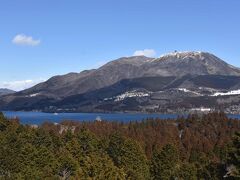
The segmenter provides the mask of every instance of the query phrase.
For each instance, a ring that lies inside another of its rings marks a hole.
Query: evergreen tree
[[[114,135],[110,137],[110,140],[108,149],[108,153],[117,167],[122,168],[123,168],[127,176],[127,179],[140,179],[138,180],[145,179],[149,179],[150,177],[148,162],[146,157],[140,145],[136,142],[131,139],[124,138],[124,137],[118,134],[114,134]]]
[[[186,180],[195,180],[199,179],[197,177],[197,170],[195,166],[193,166],[195,165],[187,162],[183,162],[185,163],[182,163],[180,168],[178,174],[179,179]]]
[[[234,137],[233,139],[233,143],[232,148],[229,153],[229,159],[228,161],[230,165],[233,165],[231,169],[228,170],[232,172],[228,172],[230,177],[239,178],[240,180],[240,132],[237,132]]]
[[[163,150],[154,150],[154,151],[151,163],[151,175],[153,179],[157,180],[162,179],[160,180],[174,179],[176,178],[180,167],[179,159],[179,155],[175,146],[171,145],[172,144],[168,144],[161,149]]]

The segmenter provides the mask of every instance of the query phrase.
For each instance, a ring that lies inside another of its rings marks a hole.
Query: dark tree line
[[[7,119],[0,113],[0,179],[103,179],[122,179],[143,180],[152,179],[156,180],[167,179],[235,179],[240,178],[240,121],[228,118],[222,113],[211,113],[203,116],[193,115],[186,118],[180,117],[176,120],[147,119],[143,121],[139,122],[120,123],[116,122],[81,122],[65,121],[59,124],[45,123],[40,127],[35,127],[27,125],[21,125],[17,119]]]

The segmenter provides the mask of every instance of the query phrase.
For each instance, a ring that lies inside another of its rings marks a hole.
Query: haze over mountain
[[[226,63],[222,60],[214,55],[206,52],[174,52],[162,56],[158,58],[150,58],[143,56],[124,57],[110,62],[97,69],[83,71],[79,73],[71,73],[61,76],[54,76],[47,81],[39,84],[29,89],[1,98],[0,105],[1,109],[16,110],[40,110],[59,109],[63,110],[70,109],[74,111],[96,111],[95,106],[103,107],[104,103],[107,108],[106,102],[102,103],[104,99],[114,100],[110,103],[112,107],[116,106],[116,111],[121,111],[121,105],[113,98],[130,91],[139,92],[131,95],[130,99],[136,101],[137,96],[147,98],[158,92],[158,97],[165,97],[165,99],[170,99],[173,97],[165,94],[178,88],[193,89],[203,88],[206,94],[202,92],[196,92],[204,95],[218,91],[240,89],[240,69]],[[136,102],[129,106],[136,106],[133,108],[128,106],[123,110],[132,110],[141,111],[138,107],[140,102]],[[149,100],[140,106],[161,105],[161,102],[153,102]],[[174,97],[182,98],[183,94],[175,92]],[[192,95],[188,95],[190,90],[185,90],[185,97],[191,97]],[[101,107],[97,109],[101,112]],[[212,89],[210,93],[209,87]],[[182,99],[181,103],[185,102]],[[114,111],[114,109],[109,110]]]

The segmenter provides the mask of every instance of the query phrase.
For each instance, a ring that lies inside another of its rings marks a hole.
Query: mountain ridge
[[[0,88],[0,96],[11,94],[16,92],[15,91],[5,88]]]
[[[164,77],[171,79],[171,83],[165,84],[162,90],[166,91],[176,87],[181,88],[195,88],[199,85],[194,84],[191,78],[198,78],[199,83],[207,87],[209,83],[217,82],[216,87],[222,87],[218,84],[223,82],[220,78],[225,78],[226,81],[234,84],[236,89],[239,87],[238,83],[238,77],[240,77],[240,69],[228,64],[213,54],[205,52],[190,51],[188,52],[175,52],[164,55],[157,58],[152,58],[141,56],[123,57],[109,62],[97,69],[87,70],[77,73],[69,73],[65,75],[55,76],[46,81],[26,90],[22,91],[6,96],[0,100],[0,108],[5,109],[11,109],[11,107],[16,107],[16,103],[20,109],[26,107],[31,108],[35,104],[41,104],[41,109],[63,101],[67,98],[82,94],[91,99],[89,95],[90,93],[94,97],[94,92],[98,92],[98,90],[114,86],[119,82],[133,79],[131,86],[135,85],[137,90],[136,79],[141,79],[146,83],[143,78],[148,78],[149,81],[154,81],[156,84],[160,82],[155,80],[163,81]],[[218,88],[219,91],[227,90],[226,86],[225,89]],[[233,75],[237,80],[234,80]],[[204,78],[200,76],[205,76]]]

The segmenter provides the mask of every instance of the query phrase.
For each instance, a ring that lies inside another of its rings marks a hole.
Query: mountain
[[[0,96],[11,94],[15,93],[15,91],[8,89],[4,88],[0,88]]]
[[[201,52],[184,52],[182,53],[171,53],[156,59],[141,56],[127,57],[118,59],[110,62],[106,64],[98,69],[89,70],[78,73],[71,73],[61,76],[56,76],[51,78],[47,81],[27,90],[17,93],[20,95],[29,95],[38,93],[39,94],[56,98],[66,97],[71,95],[83,93],[94,90],[111,85],[123,79],[128,79],[140,77],[165,76],[181,76],[189,74],[194,75],[240,75],[240,69],[234,67],[226,63],[212,54]]]
[[[83,71],[79,73],[70,73],[65,75],[52,77],[47,81],[39,84],[29,89],[3,97],[0,101],[0,108],[10,110],[19,110],[74,111],[116,111],[128,110],[145,111],[147,106],[151,107],[162,106],[167,102],[168,107],[174,105],[174,98],[180,100],[175,102],[183,103],[188,102],[186,106],[194,106],[196,94],[202,94],[197,98],[201,98],[218,92],[225,93],[228,91],[240,89],[239,79],[240,75],[240,69],[228,64],[214,55],[206,52],[174,52],[162,56],[158,58],[150,58],[142,56],[124,57],[110,62],[97,69]],[[115,99],[121,99],[121,97],[129,97],[118,101]],[[153,100],[156,96],[162,100]],[[121,104],[126,100],[127,105]],[[215,96],[209,96],[208,98]]]
[[[240,89],[240,76],[205,75],[194,76],[190,75],[186,75],[179,78],[172,76],[165,77],[161,76],[155,77],[146,77],[122,80],[110,86],[86,93],[70,96],[53,104],[55,108],[54,111],[63,109],[73,111],[88,112],[95,111],[100,112],[123,111],[165,112],[168,109],[174,110],[182,108],[185,109],[200,107],[202,106],[210,108],[218,107],[223,104],[219,101],[227,101],[226,99],[234,97],[236,101],[235,104],[240,101],[237,97],[240,97],[240,90],[237,91],[233,89]],[[225,104],[227,107],[231,101]]]
[[[148,58],[143,56],[130,57],[122,58],[112,61],[97,69],[83,71],[80,73],[71,73],[61,76],[56,76],[51,78],[47,81],[27,90],[20,92],[19,95],[25,95],[30,94],[39,93],[43,95],[56,97],[67,97],[67,96],[86,92],[101,88],[115,83],[120,80],[125,79],[138,77],[139,75],[138,73],[141,65],[153,58]]]
[[[183,76],[187,74],[196,75],[234,75],[239,76],[240,74],[240,69],[232,66],[212,54],[204,52],[175,52],[170,54],[162,55],[161,57],[154,60],[149,63],[148,64],[145,68],[146,69],[145,73],[148,74],[162,76]]]

